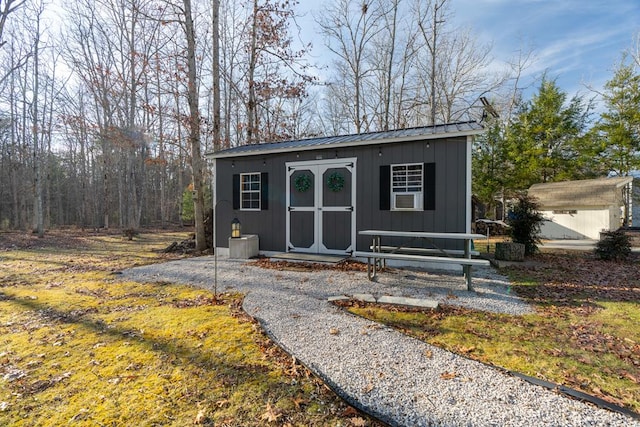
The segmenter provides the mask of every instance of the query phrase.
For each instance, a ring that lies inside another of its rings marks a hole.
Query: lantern
[[[234,238],[240,238],[241,236],[241,225],[240,221],[236,218],[234,218],[231,223],[231,237]]]

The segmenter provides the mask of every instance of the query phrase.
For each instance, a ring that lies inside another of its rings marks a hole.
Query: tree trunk
[[[196,251],[202,251],[206,249],[206,240],[204,224],[204,203],[203,168],[203,159],[201,154],[200,139],[200,120],[198,96],[197,76],[196,59],[195,32],[191,9],[191,0],[183,0],[185,17],[184,26],[187,43],[187,59],[188,89],[187,96],[190,113],[189,118],[189,136],[191,151],[191,164],[193,177],[194,191],[194,212],[196,243]]]
[[[35,176],[35,202],[34,206],[35,222],[35,227],[38,237],[44,237],[43,189],[42,176],[42,153],[40,149],[40,142],[39,140],[40,128],[38,120],[39,68],[39,49],[40,27],[40,13],[36,19],[36,33],[34,43],[34,50],[33,54],[34,60],[34,84],[32,104],[32,117],[33,149]]]
[[[386,65],[387,67],[387,73],[385,82],[384,109],[384,119],[382,126],[382,130],[389,131],[389,118],[391,115],[391,87],[393,84],[393,62],[396,45],[396,31],[398,16],[398,4],[401,0],[395,0],[393,4],[393,18],[391,22],[391,31],[389,43],[389,60]]]
[[[13,227],[16,229],[21,229],[18,191],[18,169],[20,162],[17,161],[21,155],[17,138],[16,129],[18,118],[14,92],[15,90],[15,73],[11,73],[10,86],[10,95],[9,99],[10,105],[10,131],[12,154],[13,155],[11,169],[11,185],[13,205]],[[12,70],[15,65],[14,62],[14,45],[12,41],[11,46],[11,64]]]
[[[253,0],[253,18],[251,28],[248,76],[248,89],[247,112],[247,143],[252,144],[257,142],[257,109],[255,73],[257,60],[257,54],[258,10],[258,0]]]
[[[219,16],[220,0],[213,0],[212,5],[212,53],[213,103],[213,145],[214,151],[218,151],[221,146],[221,99],[220,76],[220,45]]]

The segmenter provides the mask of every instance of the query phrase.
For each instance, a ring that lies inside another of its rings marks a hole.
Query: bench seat
[[[354,251],[352,256],[355,257],[367,258],[367,273],[369,280],[375,280],[378,267],[378,260],[394,259],[395,260],[420,262],[431,263],[438,263],[457,264],[462,265],[467,284],[467,290],[473,291],[471,273],[472,266],[490,266],[490,261],[483,259],[477,259],[452,257],[417,255],[381,252]]]
[[[352,256],[366,258],[389,259],[393,259],[407,261],[427,262],[456,264],[474,266],[489,266],[490,264],[489,260],[479,259],[474,259],[451,257],[417,255],[382,252],[373,252],[355,251]]]

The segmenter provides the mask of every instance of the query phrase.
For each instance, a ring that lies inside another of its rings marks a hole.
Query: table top
[[[377,236],[398,237],[432,238],[443,239],[459,239],[463,240],[484,239],[487,237],[481,234],[467,233],[454,233],[432,232],[399,231],[383,230],[363,230],[358,232],[361,235]]]

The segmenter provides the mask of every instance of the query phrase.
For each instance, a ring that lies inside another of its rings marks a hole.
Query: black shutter
[[[379,208],[383,211],[387,211],[391,209],[391,169],[390,165],[381,165],[380,168],[380,201]]]
[[[239,210],[240,208],[240,175],[238,174],[233,174],[232,181],[233,187],[232,202],[234,211],[235,210]]]
[[[268,173],[263,172],[261,175],[261,210],[268,210]]]
[[[435,210],[436,194],[436,174],[435,163],[425,163],[423,173],[423,210]]]

